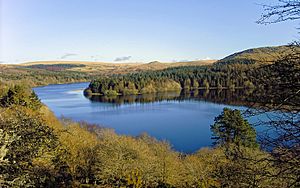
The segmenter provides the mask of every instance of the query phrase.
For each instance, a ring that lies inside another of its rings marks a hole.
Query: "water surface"
[[[150,135],[160,140],[168,140],[175,150],[189,153],[197,150],[202,147],[211,146],[212,142],[211,137],[210,125],[213,124],[214,118],[219,115],[224,107],[243,109],[245,107],[238,107],[238,98],[243,95],[237,92],[233,93],[229,93],[222,91],[198,91],[191,93],[168,93],[151,95],[108,98],[104,97],[95,96],[89,99],[83,96],[83,89],[87,87],[89,83],[77,83],[73,84],[51,85],[33,88],[43,103],[47,105],[58,117],[63,116],[79,121],[83,120],[92,123],[96,123],[102,126],[112,128],[119,134],[137,136],[145,132]]]

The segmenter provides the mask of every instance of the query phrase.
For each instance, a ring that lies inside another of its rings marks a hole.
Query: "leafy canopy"
[[[257,147],[258,145],[256,141],[256,132],[254,128],[248,123],[248,121],[243,118],[240,111],[238,110],[232,110],[228,108],[224,108],[222,113],[218,116],[215,119],[215,123],[211,126],[211,130],[213,133],[213,137],[211,138],[215,140],[214,145],[223,146],[225,146],[231,144],[235,144],[239,146],[252,147]]]

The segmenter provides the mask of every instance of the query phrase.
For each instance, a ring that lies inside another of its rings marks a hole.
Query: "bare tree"
[[[268,73],[265,78],[258,78],[259,82],[258,82],[264,89],[256,97],[256,102],[260,104],[261,109],[250,109],[247,111],[249,116],[256,116],[258,120],[255,126],[261,126],[263,130],[260,132],[259,139],[262,147],[270,153],[272,157],[270,158],[265,158],[264,161],[268,161],[273,166],[277,168],[276,172],[272,174],[272,176],[287,182],[286,187],[300,187],[300,54],[299,50],[300,46],[300,42],[295,42],[289,46],[291,50],[286,53],[283,57],[279,58],[271,64],[260,67]],[[264,11],[261,18],[256,22],[260,24],[269,24],[300,19],[300,0],[278,0],[278,5],[263,5]]]
[[[256,123],[256,126],[261,126],[263,130],[259,136],[260,143],[265,150],[269,151],[273,158],[266,158],[265,160],[270,161],[279,170],[273,175],[288,182],[288,187],[295,187],[300,186],[300,113],[300,57],[298,53],[291,53],[286,56],[286,58],[280,59],[273,64],[267,66],[271,74],[265,79],[260,81],[262,85],[264,85],[266,96],[257,96],[257,102],[261,104],[262,109],[258,110],[251,110],[250,114],[255,116],[259,119]]]
[[[300,19],[300,0],[277,0],[280,2],[276,5],[263,5],[264,9],[264,12],[261,17],[257,22],[257,23],[262,24],[268,24],[282,22],[290,20],[295,20]]]

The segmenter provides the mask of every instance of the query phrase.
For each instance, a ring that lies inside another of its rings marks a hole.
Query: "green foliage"
[[[25,86],[21,85],[17,85],[10,87],[6,92],[2,94],[2,98],[0,98],[0,106],[3,107],[19,106],[23,106],[34,110],[38,110],[41,106],[41,103],[36,94],[32,90]]]
[[[232,88],[230,89],[239,88],[244,88],[249,87],[249,83],[252,83],[251,87],[255,85],[255,80],[250,70],[257,68],[257,65],[246,65],[242,64],[228,65],[221,65],[217,64],[212,66],[193,66],[169,68],[161,71],[150,71],[138,73],[122,75],[116,75],[108,77],[102,77],[92,81],[86,91],[92,91],[87,94],[95,94],[106,95],[116,91],[112,94],[127,95],[132,95],[150,93],[155,93],[169,91],[179,90],[183,89],[187,91],[194,89],[199,89]]]
[[[207,90],[208,90],[210,86],[209,85],[208,81],[205,79],[203,82],[203,87]],[[219,86],[218,84],[217,88]]]
[[[215,140],[214,144],[220,146],[227,146],[231,144],[234,144],[238,146],[250,147],[254,148],[259,146],[258,145],[256,141],[256,132],[254,128],[248,123],[248,121],[243,118],[239,110],[232,110],[228,108],[224,108],[222,114],[215,118],[215,123],[211,126],[211,130],[213,133],[213,137],[211,137]]]
[[[118,92],[114,90],[110,89],[108,91],[107,89],[104,93],[104,95],[109,96],[114,96],[118,95]]]
[[[16,84],[23,84],[25,83],[31,87],[35,86],[39,86],[51,84],[57,84],[77,82],[86,82],[91,80],[93,76],[85,72],[66,70],[65,71],[66,67],[59,67],[59,65],[44,65],[49,68],[28,67],[28,68],[23,66],[4,68],[0,66],[0,70],[1,72],[0,77],[0,81]]]

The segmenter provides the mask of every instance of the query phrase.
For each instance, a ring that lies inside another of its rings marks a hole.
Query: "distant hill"
[[[252,64],[256,63],[265,64],[273,63],[274,61],[287,55],[294,50],[299,51],[300,54],[300,48],[295,46],[277,46],[275,47],[265,47],[249,49],[239,52],[235,53],[224,58],[216,62],[218,64],[237,64],[235,63],[244,64]]]
[[[216,60],[206,60],[200,61],[183,62],[169,63],[163,62],[137,63],[113,63],[97,62],[75,61],[41,61],[31,62],[19,64],[0,64],[0,82],[25,82],[31,86],[38,86],[52,84],[57,84],[77,82],[87,82],[99,77],[115,75],[116,74],[124,74],[141,72],[150,70],[155,71],[162,70],[167,68],[183,66],[196,66],[209,65],[213,64]]]
[[[217,61],[218,60],[199,60],[197,61],[193,61],[175,62],[170,63],[166,62],[163,62],[155,61],[144,64],[139,64],[135,67],[134,68],[139,71],[148,70],[160,70],[173,67],[190,66],[198,66],[207,65],[211,65]]]
[[[163,62],[155,61],[147,63],[113,63],[97,62],[75,61],[41,61],[31,62],[15,65],[13,67],[24,68],[34,69],[55,70],[65,70],[82,72],[96,74],[100,73],[108,75],[113,74],[123,74],[142,71],[155,70],[160,70],[172,67],[185,66],[193,66],[210,65],[217,61],[215,60],[199,60],[197,61],[175,62],[170,63],[168,62]]]
[[[197,69],[201,66],[209,67],[214,65],[241,64],[249,68],[251,65],[268,64],[273,62],[279,58],[285,56],[294,49],[300,53],[300,48],[296,47],[292,48],[288,46],[279,46],[275,47],[266,47],[250,49],[235,53],[220,60],[203,60],[193,61],[171,62],[164,62],[154,61],[147,63],[117,63],[97,62],[75,61],[39,61],[20,64],[0,64],[0,82],[3,81],[24,81],[32,86],[45,85],[49,84],[78,82],[89,81],[101,77],[122,74],[135,73],[151,71],[160,71],[165,69],[178,67],[183,70],[188,69]]]

